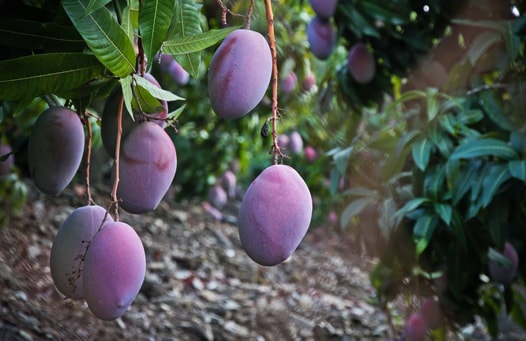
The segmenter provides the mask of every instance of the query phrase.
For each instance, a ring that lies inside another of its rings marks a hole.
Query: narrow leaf
[[[417,254],[421,254],[427,247],[438,224],[438,221],[435,215],[425,214],[419,218],[416,222],[414,226],[413,231],[414,236],[417,243]]]
[[[415,142],[412,148],[412,153],[413,159],[418,168],[423,171],[425,170],[429,162],[431,153],[433,148],[433,144],[426,138],[422,139],[422,140]]]
[[[353,217],[361,213],[364,208],[371,203],[374,202],[374,198],[367,197],[365,198],[361,198],[353,201],[346,207],[342,213],[340,221],[340,226],[342,229],[346,228]]]
[[[86,12],[89,0],[61,0],[62,5],[73,24],[97,59],[114,74],[119,77],[124,77],[134,71],[135,65],[135,52],[133,44],[126,33],[116,21],[106,7],[101,7],[86,16]]]
[[[184,100],[185,99],[161,88],[159,88],[147,80],[143,77],[134,77],[134,79],[137,83],[140,86],[145,89],[154,97],[161,100],[170,101]]]
[[[43,50],[47,52],[59,51],[64,52],[72,52],[76,51],[81,52],[85,47],[85,43],[83,39],[73,27],[69,26],[60,25],[52,23],[44,23],[33,21],[5,18],[0,19],[0,40],[4,44],[14,48],[18,48],[32,50]]]
[[[151,0],[147,1],[143,1],[139,14],[139,28],[143,43],[144,50],[149,63],[151,65],[155,55],[159,50],[168,33],[169,27],[175,16],[175,0]]]
[[[105,69],[94,56],[80,53],[51,53],[28,56],[10,60],[0,61],[0,74],[2,77],[0,80],[0,98],[7,100],[15,100],[32,98],[38,96],[60,93],[72,90],[88,82],[101,76]]]
[[[443,203],[434,203],[434,207],[435,211],[442,220],[446,225],[450,225],[452,218],[452,209],[451,205]]]
[[[457,205],[464,195],[471,189],[477,174],[477,170],[478,170],[480,166],[480,162],[469,162],[466,166],[461,169],[456,179],[455,184],[452,189],[452,201],[454,205]]]
[[[132,107],[133,94],[132,89],[132,75],[128,75],[128,76],[120,79],[121,87],[123,95],[124,103],[124,105],[132,119],[134,121],[134,117]]]
[[[482,196],[482,203],[483,207],[487,207],[497,193],[500,188],[507,180],[511,178],[511,174],[507,164],[496,164],[491,166],[485,178],[484,177]]]
[[[239,26],[222,29],[212,30],[194,35],[183,37],[177,37],[163,43],[162,48],[163,53],[174,55],[178,55],[190,53],[199,52],[218,43],[226,37],[230,33],[240,28]]]
[[[200,14],[193,0],[180,0],[176,5],[176,19],[174,20],[175,26],[169,30],[174,33],[173,37],[167,37],[169,41],[179,37],[186,37],[196,35],[202,33],[202,30],[200,24]],[[193,53],[189,53],[182,55],[176,55],[175,57],[178,63],[194,77],[198,79],[199,73],[199,66],[201,59],[201,52],[195,52]]]
[[[430,201],[428,198],[415,198],[410,200],[405,204],[405,205],[396,212],[395,217],[397,221],[396,225],[400,224],[399,223],[403,218],[406,214],[414,210],[423,204]]]
[[[497,157],[501,159],[508,160],[517,159],[518,156],[515,150],[503,141],[490,138],[487,139],[475,140],[470,141],[457,147],[451,155],[451,158],[455,159],[466,158],[472,158],[490,156]]]
[[[526,160],[513,160],[508,163],[509,170],[512,176],[522,181],[526,181]]]

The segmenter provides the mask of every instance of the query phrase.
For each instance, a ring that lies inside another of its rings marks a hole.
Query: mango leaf
[[[506,239],[508,227],[509,215],[509,208],[512,203],[512,199],[507,196],[500,196],[499,200],[495,200],[491,202],[491,203],[485,211],[486,215],[484,220],[487,222],[487,227],[489,231],[492,241],[497,245],[503,245]]]
[[[169,27],[173,20],[175,15],[175,0],[151,0],[147,1],[143,1],[139,14],[139,27],[144,49],[149,65],[153,62],[155,55],[159,50],[168,33]]]
[[[168,114],[167,118],[175,120],[181,115],[184,110],[186,106],[186,104],[183,104],[183,105],[179,107],[173,111]]]
[[[371,203],[374,202],[374,198],[368,197],[357,199],[351,202],[344,210],[341,215],[340,222],[340,228],[345,229],[348,225],[353,217],[361,213],[364,208]]]
[[[429,130],[429,138],[435,145],[440,153],[445,157],[449,157],[450,153],[453,148],[453,144],[450,137],[443,131],[438,124],[432,124]]]
[[[441,219],[446,225],[450,225],[452,220],[452,208],[450,204],[436,202],[433,204],[435,211]]]
[[[526,133],[521,131],[513,131],[510,135],[510,141],[511,145],[520,155],[524,155],[526,152]]]
[[[90,1],[86,7],[86,10],[84,15],[88,15],[92,13],[96,10],[100,8],[105,6],[113,0],[90,0]]]
[[[470,125],[480,122],[484,117],[484,115],[482,111],[478,109],[471,109],[469,110],[462,110],[457,116],[457,120],[463,123]]]
[[[505,115],[502,111],[502,107],[497,101],[493,93],[489,91],[486,91],[479,94],[480,102],[487,116],[499,127],[503,129],[508,131],[512,131],[516,130],[515,124],[509,119],[508,115]]]
[[[465,194],[471,189],[475,179],[478,173],[477,172],[480,166],[480,162],[469,162],[459,172],[454,185],[452,188],[452,201],[453,205],[457,205]]]
[[[501,140],[490,138],[486,138],[488,139],[472,140],[467,142],[457,147],[451,155],[451,159],[471,158],[491,156],[506,160],[518,159],[518,156],[515,150],[505,142]]]
[[[484,31],[476,37],[471,44],[467,52],[467,56],[472,64],[475,65],[480,58],[492,45],[501,41],[501,35],[494,31],[486,30],[488,31]]]
[[[410,200],[404,205],[404,206],[397,211],[395,215],[396,220],[396,224],[397,226],[407,213],[413,211],[425,203],[430,202],[430,198],[415,198]]]
[[[444,189],[445,173],[445,168],[440,164],[434,166],[427,169],[424,175],[424,195],[425,195],[435,201],[439,200],[442,193]]]
[[[224,39],[230,33],[241,28],[239,26],[213,30],[202,33],[183,37],[181,36],[165,42],[162,46],[162,52],[176,56],[189,53],[199,52],[218,43],[220,41]]]
[[[194,0],[179,0],[176,5],[176,18],[174,27],[170,29],[171,33],[173,30],[173,35],[167,37],[167,40],[172,40],[178,38],[182,38],[195,35],[202,33],[202,30],[200,24],[200,16],[198,8],[195,5]],[[195,52],[175,56],[174,56],[178,63],[194,77],[199,77],[199,67],[201,59],[201,52]]]
[[[138,85],[146,90],[154,97],[161,100],[170,101],[174,101],[183,100],[185,99],[161,88],[159,88],[147,80],[143,77],[138,76],[134,78]]]
[[[0,41],[6,45],[14,48],[18,48],[30,50],[44,50],[48,52],[58,51],[65,52],[81,52],[86,46],[84,41],[77,31],[73,27],[69,26],[60,25],[52,23],[43,23],[34,21],[5,18],[0,19]]]
[[[459,160],[448,159],[445,164],[445,173],[448,192],[449,190],[450,194],[454,187],[456,182],[456,180],[461,170],[464,166],[463,164],[461,168],[461,161]],[[451,193],[451,198],[453,196]]]
[[[482,203],[483,207],[487,207],[493,199],[498,192],[500,188],[505,182],[511,178],[511,174],[507,164],[495,164],[490,166],[489,170],[484,179],[483,184],[482,199]]]
[[[68,91],[76,88],[90,81],[100,77],[105,69],[94,56],[81,53],[50,53],[28,56],[4,61],[0,61],[0,75],[2,75],[0,82],[0,98],[6,100],[14,100],[25,99]]]
[[[106,7],[102,7],[97,9],[91,13],[86,15],[87,6],[89,5],[88,0],[61,0],[62,5],[71,21],[90,49],[100,62],[114,74],[119,77],[125,77],[134,71],[135,65],[135,52],[133,44],[126,33],[116,21]]]
[[[422,139],[422,140],[415,142],[412,148],[412,153],[413,159],[418,168],[423,171],[425,170],[429,162],[431,154],[433,150],[433,144],[426,138]]]
[[[352,145],[342,150],[338,150],[334,155],[333,158],[335,165],[336,168],[340,175],[342,175],[346,174],[346,170],[348,165],[349,159],[351,155],[354,150],[354,144],[350,144]]]
[[[435,215],[425,214],[420,217],[416,222],[413,228],[413,233],[415,240],[417,243],[417,254],[420,255],[427,247],[437,226],[438,226],[438,221]]]
[[[126,34],[130,40],[131,41],[133,41],[135,34],[135,30],[138,26],[138,10],[134,10],[130,7],[127,6],[123,9],[122,14],[122,19],[121,26]]]
[[[132,119],[134,121],[134,117],[132,107],[133,96],[132,87],[132,79],[133,81],[132,75],[129,75],[125,77],[120,79],[120,82],[123,95],[124,105]]]
[[[513,160],[508,163],[508,166],[511,176],[518,179],[522,181],[526,181],[526,160]]]
[[[454,136],[457,135],[458,131],[458,122],[456,118],[451,114],[447,114],[445,115],[441,115],[438,119],[439,122],[441,126],[445,131]]]

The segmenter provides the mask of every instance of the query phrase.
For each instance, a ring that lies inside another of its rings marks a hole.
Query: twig
[[[247,17],[246,22],[244,27],[245,29],[249,29],[251,24],[251,19],[254,8],[255,0],[251,0],[251,2],[247,13]]]
[[[120,155],[120,148],[122,133],[122,119],[124,103],[124,98],[122,95],[120,98],[118,113],[117,122],[117,134],[115,150],[114,171],[114,181],[111,193],[112,204],[114,204],[115,210],[114,214],[115,216],[115,221],[119,221],[118,202],[117,193],[118,185],[120,178],[120,161],[119,163]]]
[[[274,154],[273,164],[275,165],[278,163],[278,159],[281,154],[279,144],[278,146],[277,133],[278,107],[278,100],[277,96],[278,86],[278,72],[277,59],[276,44],[274,30],[274,20],[272,7],[271,0],[265,0],[266,13],[268,29],[268,34],[272,58],[272,77],[271,81],[272,85],[272,129],[273,145],[272,150]]]
[[[88,115],[84,114],[83,116],[83,120],[86,126],[87,131],[87,135],[86,160],[86,172],[85,176],[86,186],[86,191],[88,202],[88,206],[94,203],[91,193],[90,178],[91,157],[92,147],[92,139],[93,137],[91,125]]]

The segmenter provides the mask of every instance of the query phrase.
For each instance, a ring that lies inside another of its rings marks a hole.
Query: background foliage
[[[526,82],[525,50],[526,30],[526,1],[469,0],[455,1],[384,0],[340,1],[331,23],[337,31],[337,45],[328,61],[319,61],[310,53],[305,30],[314,13],[305,0],[273,1],[280,79],[294,70],[299,82],[291,93],[280,93],[279,104],[283,117],[279,133],[299,132],[306,144],[317,150],[318,158],[311,162],[302,154],[290,153],[285,162],[294,166],[305,179],[317,200],[313,226],[328,225],[327,214],[338,211],[340,229],[363,236],[369,249],[381,259],[371,278],[383,305],[403,294],[412,309],[419,296],[437,294],[452,328],[460,327],[481,315],[495,336],[497,331],[496,317],[503,303],[519,324],[526,325],[520,305],[525,299],[520,293],[526,273],[526,262],[521,262],[515,287],[500,287],[487,279],[487,265],[506,241],[512,241],[522,259],[526,251],[524,183],[526,179],[524,117]],[[2,179],[0,190],[2,204],[20,206],[24,200],[24,189],[19,176],[27,176],[24,153],[32,124],[49,103],[72,105],[81,112],[88,109],[102,166],[94,176],[104,180],[108,167],[99,142],[97,117],[101,114],[104,100],[116,83],[131,84],[131,72],[151,71],[168,92],[158,93],[143,83],[149,101],[176,99],[168,103],[177,132],[170,130],[178,152],[175,200],[204,195],[226,169],[234,169],[244,187],[270,162],[271,141],[260,136],[261,127],[271,113],[268,97],[243,120],[225,121],[214,116],[207,98],[206,71],[215,46],[229,31],[222,23],[222,10],[216,0],[144,1],[140,11],[138,1],[38,0],[0,1],[0,138],[15,149],[17,171]],[[347,52],[355,42],[364,42],[376,58],[376,75],[369,84],[357,84],[348,73]],[[192,76],[189,83],[181,87],[159,66],[157,52],[161,49],[174,57]],[[234,15],[226,14],[229,29],[245,24],[249,1],[223,1]],[[256,1],[250,27],[265,34],[267,26],[263,1]],[[136,62],[136,36],[132,33],[140,27],[146,60]],[[301,87],[301,82],[312,73],[318,81],[310,91]],[[447,290],[437,291],[435,280],[446,274]],[[127,104],[132,106],[130,94],[126,97]]]

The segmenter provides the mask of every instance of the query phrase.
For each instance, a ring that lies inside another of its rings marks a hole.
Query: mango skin
[[[296,249],[308,230],[312,216],[313,207],[311,194],[306,184],[299,174],[292,167],[285,165],[273,165],[268,167],[252,182],[244,196],[239,211],[238,227],[240,239],[243,247],[248,256],[257,263],[264,266],[274,266],[286,260]]]
[[[226,37],[215,52],[211,60],[208,73],[208,89],[211,106],[215,113],[220,117],[226,119],[233,119],[241,117],[253,110],[262,99],[269,85],[272,72],[272,57],[269,44],[261,34],[250,30],[241,29],[232,32]]]
[[[152,122],[144,122],[134,127],[122,145],[120,157],[120,179],[117,194],[122,201],[119,205],[127,211],[134,214],[139,214],[154,210],[166,194],[174,179],[177,167],[177,156],[175,146],[169,135],[158,125]]]
[[[144,247],[139,236],[131,226],[122,222],[110,222],[105,224],[102,230],[93,238],[86,254],[84,264],[83,285],[88,307],[93,314],[100,319],[110,321],[118,318],[124,314],[139,292],[144,280],[146,272],[146,259]]]
[[[83,265],[82,258],[86,252],[90,240],[92,239],[103,222],[113,222],[112,216],[106,214],[106,208],[96,205],[78,207],[72,212],[59,228],[52,245],[50,256],[50,270],[54,283],[57,288],[64,296],[74,299],[85,299],[82,281]]]
[[[33,127],[28,143],[28,166],[34,182],[39,190],[44,193],[50,195],[57,195],[64,190],[66,186],[70,183],[79,168],[83,156],[85,141],[83,125],[77,113],[65,107],[51,107],[43,112],[38,118]]]

